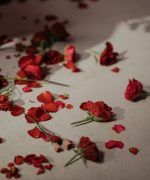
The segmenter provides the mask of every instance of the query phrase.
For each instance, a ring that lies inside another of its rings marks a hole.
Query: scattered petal
[[[108,149],[118,148],[122,149],[124,147],[124,143],[120,141],[111,140],[105,143],[105,147]]]
[[[111,128],[118,133],[120,133],[125,130],[127,129],[122,125],[120,124],[116,125],[115,125]]]
[[[130,147],[129,150],[132,154],[136,155],[139,151],[138,148],[134,147]]]

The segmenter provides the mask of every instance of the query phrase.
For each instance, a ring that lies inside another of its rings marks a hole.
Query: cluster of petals
[[[113,115],[112,108],[110,107],[102,101],[93,102],[91,101],[86,101],[88,102],[83,102],[80,106],[81,109],[88,112],[88,114],[89,112],[91,116],[92,115],[97,118],[101,118],[106,121],[110,121]]]

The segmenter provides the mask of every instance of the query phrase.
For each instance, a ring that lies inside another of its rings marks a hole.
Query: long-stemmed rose
[[[80,121],[74,122],[73,121],[72,125],[78,126],[93,122],[94,121],[98,122],[102,121],[106,122],[111,120],[113,116],[112,108],[110,107],[102,101],[93,102],[91,101],[86,101],[88,102],[83,102],[80,106],[80,107],[82,110],[87,111],[88,115],[88,117]]]
[[[77,146],[76,145],[76,149],[74,149],[75,154],[65,165],[65,167],[70,165],[79,160],[82,159],[85,164],[86,160],[91,160],[89,161],[97,162],[99,159],[99,151],[95,143],[91,141],[89,137],[81,137],[79,142]]]

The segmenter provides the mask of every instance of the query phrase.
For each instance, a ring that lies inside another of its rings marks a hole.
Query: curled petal
[[[124,143],[120,141],[111,140],[105,143],[105,147],[108,149],[118,148],[122,149],[124,147]]]

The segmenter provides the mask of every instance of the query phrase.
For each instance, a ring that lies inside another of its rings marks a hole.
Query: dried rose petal
[[[125,130],[127,129],[122,125],[120,124],[116,125],[115,125],[111,128],[118,133],[120,133]]]
[[[53,112],[53,113],[58,111],[59,107],[58,103],[54,102],[48,102],[50,103],[46,103],[42,105],[42,108],[48,112]]]
[[[40,102],[44,103],[48,103],[53,101],[53,97],[51,92],[47,91],[43,92],[39,95],[37,96],[37,100]]]
[[[31,92],[32,91],[31,87],[27,86],[26,86],[22,88],[23,92]]]
[[[63,100],[65,100],[69,98],[69,95],[63,94],[65,95],[59,95],[59,99],[60,98]]]
[[[120,68],[116,67],[114,68],[110,71],[117,73],[120,71]]]
[[[36,127],[34,127],[34,128],[28,131],[28,133],[31,137],[36,138],[40,138],[41,134],[41,131]]]
[[[44,110],[40,107],[34,107],[30,108],[25,116],[26,119],[28,123],[32,123],[36,122],[47,121],[51,119],[50,113],[49,115],[45,110]]]
[[[73,109],[73,105],[69,104],[67,104],[66,107],[68,109]]]
[[[132,154],[136,155],[139,151],[138,148],[134,147],[130,147],[129,150]]]
[[[22,165],[24,162],[24,157],[19,155],[17,156],[15,156],[14,163],[17,165]]]
[[[120,141],[111,140],[105,143],[105,147],[108,149],[118,148],[122,149],[124,147],[124,143]]]
[[[62,109],[65,108],[66,104],[64,102],[60,101],[56,101],[56,102],[58,105],[58,109]]]
[[[64,150],[69,150],[73,148],[74,146],[73,142],[67,139],[65,139],[64,138],[63,143],[62,145]]]
[[[16,116],[18,116],[24,113],[25,109],[24,108],[20,106],[14,105],[11,110],[11,115]]]
[[[49,163],[45,165],[44,168],[48,170],[51,170],[53,167],[53,165]]]
[[[37,175],[40,175],[44,173],[45,172],[44,168],[39,168],[39,171],[38,169]]]
[[[54,150],[57,152],[62,152],[63,150],[61,146],[58,144],[56,143],[52,146],[54,146]]]

